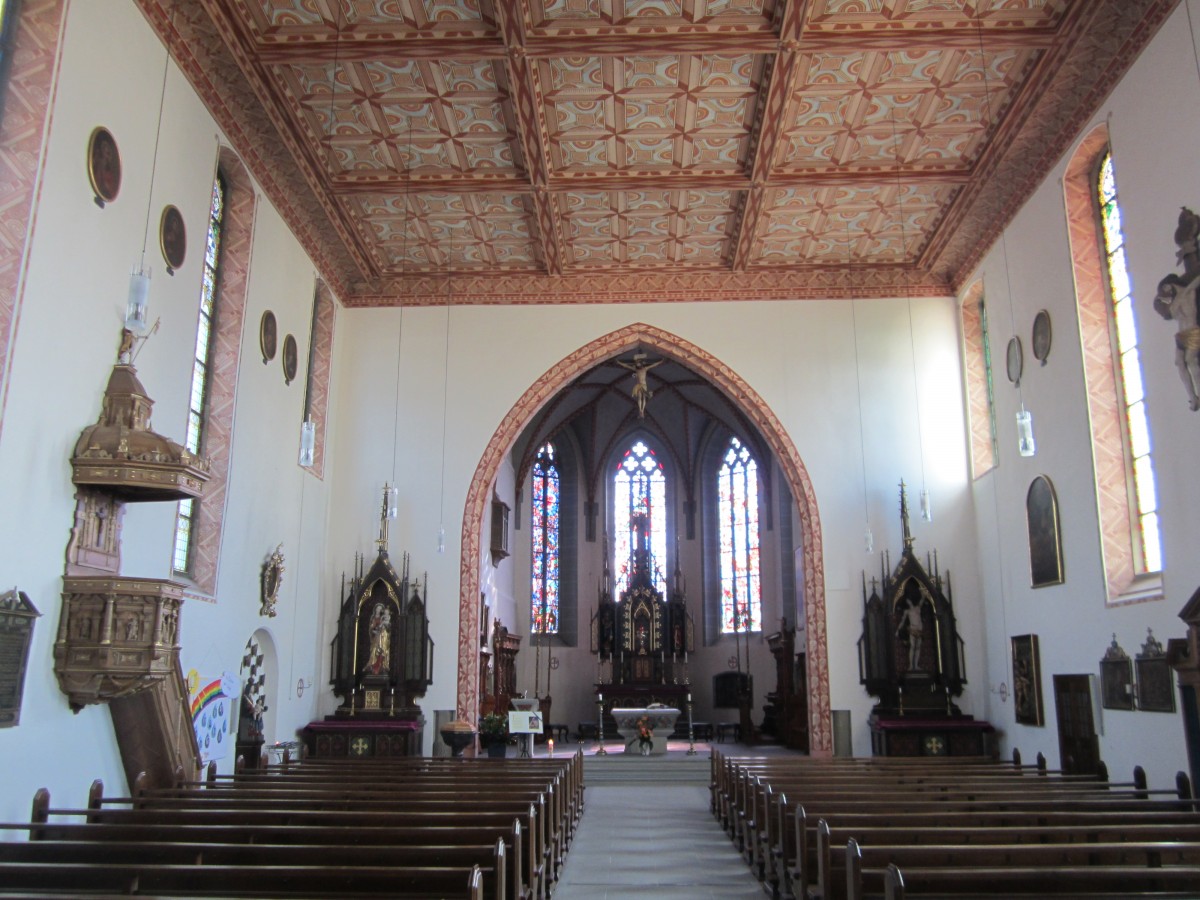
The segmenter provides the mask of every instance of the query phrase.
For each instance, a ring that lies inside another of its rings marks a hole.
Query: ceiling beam
[[[579,191],[672,190],[749,190],[755,182],[764,188],[846,186],[893,187],[898,179],[895,166],[856,170],[822,170],[770,174],[757,181],[743,174],[682,172],[678,174],[647,173],[614,175],[602,174],[577,174],[549,177],[544,189],[549,194]],[[527,178],[508,175],[463,175],[445,178],[418,176],[408,179],[402,174],[388,173],[366,177],[356,174],[336,176],[331,189],[339,197],[410,191],[415,193],[477,194],[495,192],[529,194],[538,192]],[[932,184],[959,185],[969,182],[971,171],[960,168],[949,170],[904,168],[899,173],[905,184],[916,185]]]
[[[415,34],[376,39],[337,37],[333,32],[307,40],[258,39],[255,53],[264,65],[285,65],[339,61],[349,63],[388,59],[503,59],[513,43],[497,34],[476,36]],[[778,53],[784,43],[778,34],[765,29],[760,31],[686,31],[643,33],[613,31],[603,34],[528,35],[520,45],[531,59],[571,56],[612,57],[631,55],[713,54],[733,55]],[[982,40],[985,52],[1048,48],[1054,45],[1057,32],[1053,28],[994,29],[984,28],[981,35],[975,28],[844,31],[806,31],[793,43],[797,52],[826,52],[906,50],[978,49]],[[497,0],[498,7],[513,0]]]
[[[505,66],[511,89],[511,109],[515,117],[518,140],[530,174],[536,231],[533,236],[538,242],[547,273],[558,276],[562,273],[566,248],[560,229],[561,216],[554,199],[547,191],[551,166],[547,136],[534,67],[523,46],[525,38],[520,0],[497,0],[494,4],[502,34],[509,49]]]

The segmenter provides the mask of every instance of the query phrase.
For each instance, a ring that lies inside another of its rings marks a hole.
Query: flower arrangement
[[[479,736],[480,744],[485,747],[495,744],[507,744],[510,738],[507,717],[498,713],[489,713],[480,719]]]

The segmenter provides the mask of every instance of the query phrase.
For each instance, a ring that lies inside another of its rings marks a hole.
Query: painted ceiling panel
[[[1179,0],[193,0],[136,0],[332,286],[347,305],[445,303],[448,277],[470,280],[471,290],[454,290],[455,302],[575,302],[817,296],[899,296],[952,294]]]

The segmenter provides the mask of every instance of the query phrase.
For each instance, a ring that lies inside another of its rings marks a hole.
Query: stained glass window
[[[1130,506],[1136,517],[1135,551],[1142,572],[1159,572],[1162,567],[1161,542],[1157,510],[1156,486],[1153,466],[1136,328],[1133,312],[1132,288],[1128,270],[1112,157],[1106,153],[1099,170],[1097,187],[1112,309],[1117,375],[1124,412],[1126,458],[1129,464]]]
[[[654,453],[643,441],[637,440],[624,455],[617,467],[614,479],[614,563],[616,570],[616,588],[619,593],[628,588],[633,569],[636,534],[632,516],[640,512],[648,516],[650,527],[650,567],[652,584],[656,590],[665,592],[666,532],[666,481],[663,466]]]
[[[532,510],[531,514],[532,556],[531,615],[532,633],[556,634],[559,630],[559,587],[560,509],[561,505],[560,476],[555,461],[555,451],[552,444],[547,443],[540,449],[532,471]]]
[[[3,118],[3,111],[11,67],[19,16],[19,0],[0,0],[0,118]]]
[[[760,572],[757,464],[747,448],[735,437],[731,437],[718,476],[718,504],[720,537],[721,619],[721,633],[761,631],[761,583]]]
[[[978,301],[982,338],[982,345],[986,382],[986,390],[993,465],[999,454],[995,409],[993,370],[990,348],[989,326],[985,298],[982,294]]]
[[[209,224],[203,266],[199,314],[194,356],[185,446],[191,452],[199,456],[203,442],[211,351],[211,337],[214,326],[221,233],[227,188],[219,174],[213,185]],[[187,575],[191,570],[192,534],[198,511],[196,501],[189,499],[179,502],[175,534],[173,568],[176,573]]]

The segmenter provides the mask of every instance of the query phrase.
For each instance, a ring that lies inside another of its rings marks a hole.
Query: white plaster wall
[[[870,752],[865,721],[873,701],[858,686],[856,644],[861,628],[861,573],[875,574],[880,561],[863,553],[863,476],[860,458],[853,321],[848,303],[765,302],[524,308],[458,307],[450,311],[449,369],[446,368],[446,309],[404,310],[395,465],[401,490],[400,519],[392,530],[391,552],[411,551],[414,571],[429,572],[436,668],[434,683],[422,705],[426,712],[454,707],[456,689],[458,570],[463,506],[470,480],[487,444],[511,406],[559,360],[608,332],[640,321],[671,332],[713,354],[739,374],[779,417],[799,451],[816,489],[825,548],[832,706],[854,710],[856,752]],[[926,459],[925,478],[933,497],[934,522],[912,521],[919,552],[937,547],[943,569],[953,570],[957,608],[967,642],[971,692],[983,681],[973,559],[975,542],[970,511],[954,303],[944,299],[912,301],[913,339],[908,330],[909,303],[902,300],[861,302],[856,310],[867,457],[868,502],[878,550],[890,548],[895,562],[902,547],[898,509],[898,483],[903,476],[913,489],[914,505],[921,478],[921,442],[916,424],[919,405]],[[348,567],[355,550],[373,552],[380,486],[391,474],[396,344],[401,343],[399,310],[348,310],[340,326],[345,348],[336,403],[364,418],[363,426],[338,434],[334,479],[341,502],[331,513],[329,568]],[[566,685],[585,692],[596,674],[589,655],[559,648],[562,665],[554,674],[555,707],[573,724],[585,713]],[[707,680],[733,650],[723,643],[709,649],[692,672],[698,688],[697,718],[709,717]],[[752,653],[757,691],[769,691],[774,677],[769,655],[759,642]],[[525,642],[520,659],[532,692],[531,649]],[[441,470],[444,386],[447,391],[444,488]],[[444,515],[447,551],[436,553],[436,531]],[[580,622],[586,621],[592,594],[583,589]],[[335,614],[327,603],[323,622],[329,637]],[[969,693],[963,701],[969,712],[978,701]],[[694,575],[689,594],[700,596]],[[513,540],[529,541],[524,528]]]
[[[271,699],[278,739],[335,705],[327,687],[328,644],[340,583],[357,550],[373,556],[382,483],[395,477],[401,488],[401,515],[390,531],[393,557],[409,551],[416,575],[428,572],[436,667],[425,711],[455,707],[461,518],[469,481],[489,440],[516,400],[562,358],[611,330],[642,321],[705,349],[738,373],[779,417],[808,469],[822,518],[832,708],[851,710],[856,754],[869,752],[865,721],[872,701],[856,682],[862,572],[877,573],[880,563],[862,552],[863,518],[870,519],[877,549],[900,553],[896,482],[933,494],[934,522],[912,521],[918,552],[935,548],[954,579],[956,612],[967,647],[969,685],[961,706],[1003,728],[1002,746],[1058,758],[1055,728],[1017,728],[994,687],[1010,683],[1008,637],[1040,634],[1048,721],[1054,721],[1049,677],[1056,672],[1093,672],[1114,630],[1132,653],[1149,625],[1162,640],[1183,633],[1175,615],[1200,579],[1200,562],[1190,547],[1200,516],[1200,485],[1189,475],[1200,416],[1187,411],[1173,360],[1173,325],[1157,319],[1148,305],[1154,284],[1174,266],[1172,235],[1180,203],[1200,209],[1200,187],[1191,149],[1200,137],[1196,69],[1183,8],[1163,29],[1096,119],[1110,118],[1125,214],[1158,472],[1167,564],[1164,600],[1115,609],[1105,606],[1059,165],[984,262],[996,360],[1013,329],[1025,337],[1037,309],[1051,310],[1056,339],[1048,367],[1028,372],[1023,396],[1035,419],[1039,456],[1018,460],[1012,430],[1017,393],[998,380],[1001,463],[991,475],[968,485],[955,304],[945,299],[547,307],[355,310],[338,313],[325,481],[301,472],[295,462],[302,387],[257,361],[257,317],[270,308],[306,355],[313,268],[267,203],[259,203],[235,419],[234,444],[217,597],[188,603],[183,622],[184,668],[237,671],[244,640],[261,625],[279,649],[279,692]],[[21,762],[22,779],[0,790],[0,817],[23,819],[35,786],[48,785],[57,804],[80,803],[95,776],[117,794],[125,782],[107,711],[95,706],[72,716],[53,676],[52,653],[73,497],[68,459],[79,430],[95,420],[117,343],[129,268],[140,257],[148,209],[175,202],[189,226],[189,259],[173,278],[165,275],[151,234],[152,312],[163,324],[136,361],[141,379],[156,401],[154,426],[177,440],[182,434],[195,324],[203,221],[219,138],[215,124],[171,65],[153,196],[150,177],[164,52],[131,3],[72,3],[6,391],[0,453],[0,583],[17,584],[40,607],[19,727],[0,730],[0,755]],[[1140,762],[1160,785],[1184,765],[1182,731],[1177,715],[1105,712],[1101,751],[1117,778]],[[1066,585],[1029,589],[1023,503],[1028,481],[1038,473],[1051,475],[1062,503]],[[169,575],[173,508],[161,503],[129,510],[125,528],[125,573],[152,578]],[[121,147],[125,176],[120,198],[101,211],[92,203],[83,160],[87,137],[98,123],[110,128]],[[280,541],[288,558],[278,619],[258,618],[258,566]],[[515,568],[502,566],[485,585],[502,610],[514,601]],[[755,682],[765,692],[771,676],[765,667]],[[445,553],[437,553],[439,526],[445,527]],[[313,686],[296,698],[299,678]]]
[[[177,441],[183,438],[195,338],[205,229],[219,140],[215,124],[174,65],[169,66],[156,171],[150,182],[166,53],[132,3],[81,3],[69,4],[53,113],[14,339],[0,439],[0,503],[11,513],[0,526],[0,578],[28,593],[43,615],[35,627],[19,727],[0,730],[0,756],[19,766],[20,778],[9,778],[0,792],[0,819],[23,820],[36,787],[47,786],[57,807],[81,805],[92,778],[103,778],[108,794],[124,794],[125,781],[108,710],[94,705],[73,716],[53,674],[52,648],[59,620],[61,580],[74,507],[69,458],[80,431],[99,416],[101,396],[116,356],[131,266],[139,261],[151,209],[145,260],[152,266],[151,319],[160,319],[160,330],[143,346],[136,361],[139,377],[155,403],[152,426]],[[278,680],[268,695],[275,738],[286,739],[315,714],[316,690],[296,698],[295,681],[319,681],[317,643],[312,626],[324,561],[326,485],[296,466],[303,382],[284,387],[278,362],[265,369],[257,356],[257,318],[267,307],[277,312],[282,333],[294,332],[306,361],[314,269],[267,202],[259,203],[235,422],[217,597],[186,602],[182,627],[182,667],[209,676],[238,671],[243,645],[258,626],[269,631],[279,651]],[[169,578],[175,505],[166,503],[127,506],[123,534],[123,575]],[[85,150],[91,130],[102,123],[114,134],[122,154],[123,180],[119,196],[103,210],[94,205],[86,174]],[[157,217],[167,202],[179,206],[188,229],[188,257],[173,277],[166,274],[157,245]],[[259,618],[259,566],[280,541],[287,559],[277,619]]]
[[[1000,465],[973,484],[988,633],[986,715],[1005,730],[1003,747],[1019,746],[1026,759],[1042,751],[1054,765],[1059,758],[1052,675],[1099,672],[1099,662],[1114,635],[1131,657],[1139,651],[1149,627],[1163,643],[1184,633],[1177,614],[1200,581],[1200,559],[1192,548],[1200,521],[1200,486],[1190,472],[1200,415],[1189,411],[1174,363],[1174,323],[1163,322],[1150,305],[1160,277],[1176,269],[1173,235],[1180,205],[1200,209],[1200,177],[1190,148],[1200,139],[1200,120],[1195,107],[1199,84],[1186,6],[1196,20],[1200,5],[1191,0],[1175,12],[1083,133],[1107,119],[1114,156],[1134,298],[1158,486],[1164,548],[1164,599],[1121,606],[1106,606],[1085,387],[1061,180],[1070,154],[1058,163],[980,266],[988,303],[992,358],[997,362],[996,395]],[[1098,723],[1101,754],[1115,779],[1128,780],[1134,764],[1145,766],[1153,786],[1172,787],[1174,772],[1187,768],[1182,725],[1178,714],[1104,710]],[[1030,587],[1024,501],[1030,481],[1040,473],[1050,476],[1060,505],[1065,584],[1035,590]],[[1016,726],[1010,698],[1001,702],[998,685],[1012,686],[1009,636],[1030,633],[1039,634],[1046,727]],[[1032,359],[1028,348],[1033,318],[1040,308],[1051,312],[1054,342],[1045,368]],[[1027,360],[1021,393],[1008,384],[1002,371],[1006,344],[1014,332],[1025,342]],[[1025,459],[1016,454],[1015,414],[1021,394],[1033,418],[1038,455]]]

